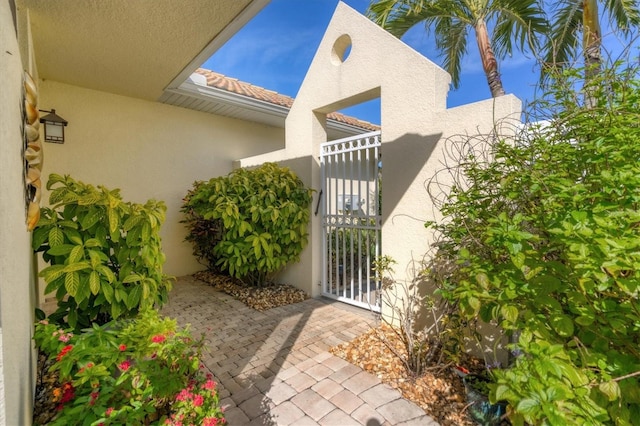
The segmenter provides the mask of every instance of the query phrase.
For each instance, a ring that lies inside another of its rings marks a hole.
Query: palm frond
[[[616,27],[624,35],[628,35],[633,27],[640,27],[640,9],[637,0],[607,0],[605,4],[605,10],[608,11],[611,18],[612,27]]]
[[[374,22],[394,35],[400,37],[418,22],[410,16],[414,16],[417,2],[424,3],[419,0],[378,0],[371,2],[366,11],[366,16]]]
[[[538,0],[502,0],[494,2],[494,7],[491,11],[496,21],[492,36],[494,52],[498,58],[502,58],[514,52],[514,40],[518,50],[525,51],[527,48],[536,53],[540,43],[540,37],[545,35],[548,30],[548,23],[540,3]]]
[[[565,0],[558,3],[553,15],[552,26],[544,48],[545,56],[545,63],[543,67],[543,73],[551,69],[563,68],[569,64],[571,60],[575,58],[576,50],[581,38],[576,35],[582,29],[583,9],[583,3],[580,1]]]
[[[436,45],[443,53],[443,68],[451,75],[453,89],[459,88],[462,58],[467,54],[467,42],[469,25],[465,22],[459,20],[455,21],[449,19],[445,24],[444,19],[436,28]]]

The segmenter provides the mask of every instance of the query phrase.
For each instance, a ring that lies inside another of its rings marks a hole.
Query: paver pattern
[[[203,362],[217,380],[221,402],[229,425],[416,425],[433,426],[438,424],[415,404],[402,398],[398,391],[383,383],[375,376],[329,353],[329,347],[349,341],[366,331],[377,322],[373,314],[344,304],[323,299],[310,299],[304,302],[259,312],[199,281],[187,276],[179,278],[162,313],[176,319],[180,325],[190,324],[194,336],[204,335],[208,349],[203,356]]]

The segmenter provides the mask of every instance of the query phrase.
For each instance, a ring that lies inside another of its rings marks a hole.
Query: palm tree
[[[511,54],[516,46],[521,52],[527,47],[536,49],[538,41],[537,35],[543,33],[547,27],[543,12],[539,1],[533,0],[372,0],[366,15],[375,22],[399,38],[418,23],[424,23],[427,33],[433,28],[436,45],[444,57],[443,66],[451,75],[453,87],[458,88],[459,84],[462,58],[467,52],[467,40],[469,29],[473,29],[490,90],[493,98],[505,94],[500,77],[497,60]],[[488,23],[494,26],[491,38],[487,28]]]
[[[553,11],[553,17],[550,34],[545,47],[545,72],[564,68],[572,62],[581,47],[584,56],[585,74],[585,80],[588,80],[599,73],[601,65],[601,47],[602,39],[597,0],[562,0],[557,2]],[[624,36],[628,36],[632,28],[640,26],[640,11],[636,0],[607,0],[602,2],[604,6],[604,10],[617,31]],[[583,36],[580,41],[580,32]]]

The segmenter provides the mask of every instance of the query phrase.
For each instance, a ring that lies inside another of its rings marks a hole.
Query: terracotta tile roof
[[[228,77],[222,74],[209,70],[198,68],[195,72],[206,77],[208,86],[213,87],[255,99],[290,108],[293,104],[294,99],[288,96],[233,78]],[[327,113],[327,118],[346,124],[361,128],[365,130],[374,131],[380,130],[380,127],[371,123],[364,121],[337,112]]]

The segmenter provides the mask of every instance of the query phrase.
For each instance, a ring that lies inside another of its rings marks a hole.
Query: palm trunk
[[[475,27],[476,38],[482,62],[483,67],[491,93],[494,98],[505,94],[498,69],[496,57],[492,49],[485,21],[483,20],[479,20]]]
[[[593,78],[600,74],[601,68],[601,32],[599,22],[597,0],[583,0],[583,44],[585,64],[585,85],[588,86]],[[594,98],[587,87],[585,95],[585,102],[588,106],[593,107],[595,102]]]
[[[601,64],[601,32],[599,22],[597,0],[583,0],[583,44],[585,60],[585,65],[587,69],[587,77],[591,77],[599,73]]]

